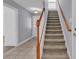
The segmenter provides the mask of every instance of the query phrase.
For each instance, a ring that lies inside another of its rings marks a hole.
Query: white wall
[[[51,10],[56,10],[56,0],[48,0],[48,9]]]
[[[33,18],[33,24],[32,35],[36,36],[37,29],[36,24],[37,19],[38,20],[40,15],[35,15],[31,17]]]
[[[37,15],[33,16],[33,29],[32,33],[35,37],[37,33],[36,21],[40,18],[39,17],[40,15]],[[44,16],[46,15],[43,14],[40,24],[39,30],[40,28],[39,32],[40,30],[40,38],[42,33],[44,23],[45,21],[44,17],[45,18]]]
[[[18,29],[19,27],[18,31],[19,29],[19,42],[18,40],[19,43],[25,40],[26,39],[27,39],[32,36],[32,21],[31,14],[28,12],[22,9],[20,9],[19,12],[18,17],[19,15],[18,19],[19,17],[18,21],[19,21],[18,27],[19,25]]]
[[[48,2],[48,9],[51,10],[56,10],[56,2]]]
[[[3,35],[5,36],[4,43],[5,46],[15,46],[18,42],[18,10],[14,8],[6,7],[8,6],[3,6],[4,14],[3,15],[4,19],[3,23],[4,21],[3,26],[4,30]]]
[[[76,59],[76,29],[75,31],[76,27],[76,0],[72,0],[72,59]],[[75,34],[75,35],[74,36],[74,34]]]
[[[6,43],[7,44],[7,46],[10,46],[11,44],[12,46],[18,45],[17,44],[21,43],[22,41],[24,41],[24,40],[28,40],[28,38],[32,36],[32,18],[31,17],[32,16],[30,12],[29,12],[25,9],[11,0],[10,2],[9,0],[6,1],[4,1],[4,6],[6,6],[6,9],[4,9],[4,12],[6,12],[6,14],[4,13],[5,15],[4,15],[4,18],[5,20],[4,20],[4,24],[5,24],[4,26],[4,29],[5,31],[4,32],[7,32],[6,34],[9,35],[9,38],[7,38],[7,41],[10,40],[10,44]],[[12,32],[9,34],[8,32]],[[19,11],[16,11],[16,9]],[[8,25],[6,23],[8,22]],[[7,31],[6,31],[7,28]],[[13,8],[15,8],[13,9]],[[6,21],[8,21],[6,22]],[[16,44],[16,43],[18,43]],[[7,19],[7,20],[6,20]],[[7,31],[8,31],[8,32]],[[6,38],[6,37],[5,38]],[[12,45],[13,44],[13,45]]]
[[[73,37],[73,31],[72,32],[69,32],[69,31],[68,32],[64,24],[64,19],[63,19],[60,9],[59,8],[57,3],[57,9],[58,9],[59,18],[60,18],[61,24],[62,25],[62,29],[64,34],[64,38],[66,43],[67,51],[70,58],[70,59],[75,59],[75,41],[73,40],[74,37]],[[74,5],[76,3],[74,2],[74,4],[72,4],[72,0],[58,0],[66,18],[69,25],[69,26],[71,26],[72,31],[74,29],[72,28],[74,26],[72,22],[73,21],[73,18],[72,18],[72,12],[74,12],[75,13],[75,10],[73,11],[73,10],[75,7],[73,7],[73,5],[76,6]],[[73,8],[72,7],[73,7]],[[75,23],[74,24],[75,24]],[[74,56],[73,56],[74,55]]]

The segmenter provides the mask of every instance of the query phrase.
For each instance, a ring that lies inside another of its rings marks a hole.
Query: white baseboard
[[[36,36],[32,36],[28,38],[16,45],[16,47],[20,46],[21,45],[34,37]]]
[[[65,45],[67,49],[67,53],[69,57],[69,59],[72,59],[69,51],[69,47],[68,47],[66,42],[65,41]]]
[[[9,53],[13,51],[19,46],[26,42],[34,37],[36,37],[34,36],[36,35],[32,36],[26,39],[20,43],[16,45],[13,49],[10,50],[5,53],[4,54],[4,55],[8,55]]]

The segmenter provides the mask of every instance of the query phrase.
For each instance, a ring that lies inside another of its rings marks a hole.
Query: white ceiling
[[[12,0],[14,1],[18,4],[25,8],[26,9],[32,12],[33,10],[31,9],[36,9],[41,10],[43,7],[43,0]]]

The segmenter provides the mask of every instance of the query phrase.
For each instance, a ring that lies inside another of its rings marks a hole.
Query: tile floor
[[[34,39],[30,40],[29,41],[25,43],[20,46],[17,47],[11,52],[6,55],[4,53],[4,59],[35,59],[35,52],[36,40]]]

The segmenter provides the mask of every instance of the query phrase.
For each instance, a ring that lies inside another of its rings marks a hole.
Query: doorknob
[[[74,28],[73,35],[76,36],[76,28]]]

